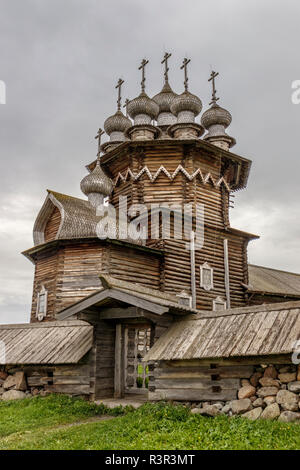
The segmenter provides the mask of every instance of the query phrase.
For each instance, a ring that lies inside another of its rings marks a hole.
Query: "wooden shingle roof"
[[[89,351],[92,346],[93,336],[93,326],[86,322],[75,320],[76,321],[55,322],[51,322],[28,324],[0,325],[0,364],[59,364],[76,363]]]
[[[254,293],[261,293],[273,295],[277,295],[295,297],[300,297],[300,274],[292,273],[284,271],[250,264],[249,267],[249,282],[248,291]]]
[[[173,360],[225,358],[243,356],[286,354],[293,352],[295,343],[300,337],[300,301],[272,304],[226,310],[218,312],[203,312],[195,316],[176,322],[154,345],[146,356],[144,360]]]

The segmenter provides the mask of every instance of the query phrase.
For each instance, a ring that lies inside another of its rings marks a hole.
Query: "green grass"
[[[0,401],[0,438],[15,433],[40,428],[66,424],[96,416],[100,416],[108,413],[108,409],[102,405],[97,405],[80,399],[76,399],[63,395],[50,395],[43,398],[42,397],[28,398],[23,400],[9,401]],[[111,414],[117,415],[123,412],[120,408],[116,408]]]
[[[107,413],[107,409],[83,401],[61,396],[50,396],[45,398],[37,398],[8,403],[0,403],[0,449],[72,449],[131,450],[135,449],[170,450],[181,449],[185,450],[206,449],[300,449],[300,425],[267,421],[252,422],[242,418],[229,418],[222,416],[215,418],[206,418],[199,415],[193,415],[184,407],[161,403],[144,405],[136,411],[119,409],[113,413],[117,416],[110,420],[57,429],[58,425],[74,422],[103,413]]]

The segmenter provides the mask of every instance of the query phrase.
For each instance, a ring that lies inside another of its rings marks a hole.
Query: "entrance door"
[[[125,393],[146,393],[148,389],[148,364],[142,361],[142,360],[151,347],[151,327],[148,325],[126,325],[124,331],[124,375],[124,389]]]

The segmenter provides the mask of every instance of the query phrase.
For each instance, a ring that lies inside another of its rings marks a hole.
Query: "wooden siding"
[[[31,315],[31,322],[35,322],[38,321],[36,317],[37,301],[37,296],[43,285],[48,292],[47,315],[44,320],[45,321],[53,320],[55,315],[57,298],[56,297],[56,293],[58,270],[58,265],[60,254],[58,251],[50,250],[46,250],[46,251],[38,255],[35,267],[32,304]]]
[[[250,365],[230,366],[224,366],[216,364],[212,365],[203,365],[200,361],[198,365],[193,365],[188,361],[160,361],[158,366],[149,368],[151,369],[149,380],[149,400],[160,400],[165,399],[183,401],[204,401],[209,400],[216,401],[223,400],[221,401],[233,400],[237,398],[237,393],[240,387],[240,379],[250,377],[254,371],[254,367]]]
[[[111,245],[109,255],[108,271],[111,276],[121,280],[134,282],[150,288],[159,289],[160,281],[160,262],[159,258],[150,254],[132,249],[119,246],[115,246]]]
[[[53,212],[48,221],[45,228],[44,235],[45,242],[47,242],[55,239],[57,233],[61,222],[61,215],[59,209],[55,206]]]

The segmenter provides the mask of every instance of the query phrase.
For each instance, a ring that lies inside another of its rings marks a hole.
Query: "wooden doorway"
[[[116,331],[115,358],[115,397],[118,398],[124,397],[125,394],[147,394],[148,390],[148,365],[142,360],[152,345],[153,330],[150,324],[132,324],[116,324]]]

